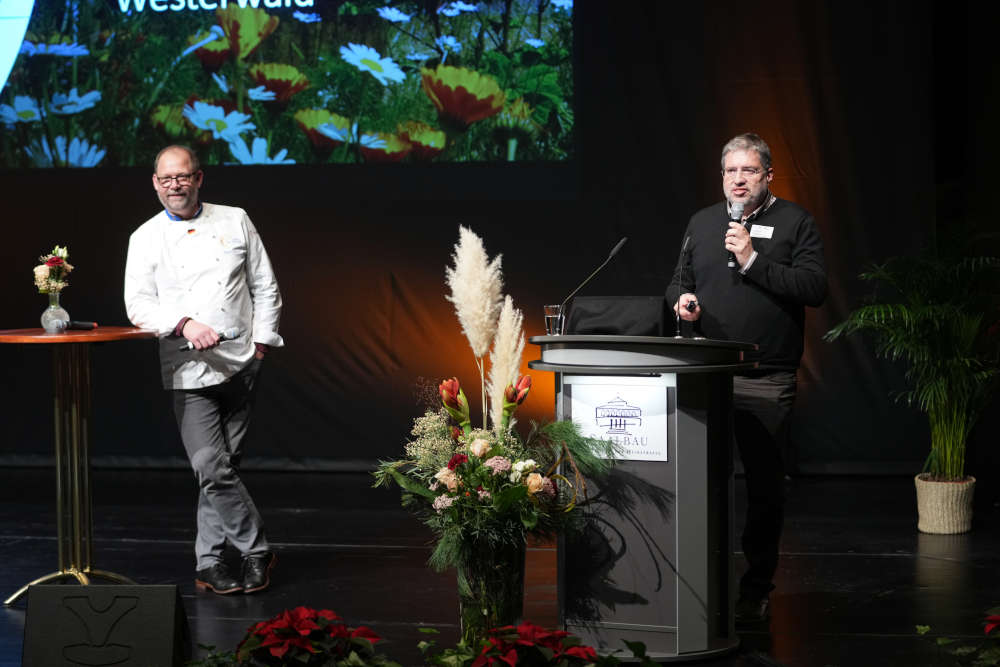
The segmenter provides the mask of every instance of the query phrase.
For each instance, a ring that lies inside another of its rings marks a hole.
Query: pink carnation
[[[484,465],[492,471],[493,475],[500,475],[506,473],[511,469],[512,465],[509,459],[499,456],[494,456],[484,462]]]
[[[552,479],[548,477],[544,477],[543,480],[542,488],[538,491],[538,495],[543,495],[549,497],[555,497],[556,493],[555,485]]]
[[[455,497],[442,494],[435,499],[432,504],[433,508],[439,513],[448,508],[455,502]]]

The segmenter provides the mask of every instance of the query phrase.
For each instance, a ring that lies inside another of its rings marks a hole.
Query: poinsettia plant
[[[375,652],[374,646],[381,638],[367,626],[348,627],[334,611],[300,606],[290,610],[285,610],[273,618],[254,624],[237,647],[236,657],[239,664],[262,666],[271,666],[295,664],[328,667],[347,665],[367,665],[389,667],[399,667],[396,663]]]

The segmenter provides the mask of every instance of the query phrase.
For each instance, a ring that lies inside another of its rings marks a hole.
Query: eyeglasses
[[[184,173],[171,176],[156,177],[158,182],[161,187],[169,187],[172,183],[176,182],[177,185],[188,185],[192,183],[194,176],[199,172],[194,172],[190,173]]]
[[[763,173],[764,170],[754,167],[742,167],[738,168],[734,167],[730,167],[723,170],[724,178],[731,179],[735,178],[738,174],[745,179],[751,179],[756,177]]]

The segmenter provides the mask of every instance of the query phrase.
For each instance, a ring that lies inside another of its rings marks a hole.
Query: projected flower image
[[[305,164],[402,162],[411,163],[563,160],[571,156],[573,143],[572,0],[497,0],[429,3],[422,0],[288,0],[266,4],[260,0],[231,0],[227,3],[169,3],[170,11],[160,11],[163,0],[38,2],[7,83],[0,96],[0,167],[90,167],[146,165],[165,143],[187,143],[198,149],[203,164]]]

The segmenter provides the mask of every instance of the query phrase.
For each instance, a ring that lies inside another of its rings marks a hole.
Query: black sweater
[[[771,238],[752,237],[751,242],[758,255],[745,275],[727,267],[727,252],[724,247],[724,235],[729,226],[725,201],[703,209],[692,216],[685,234],[687,244],[667,292],[667,300],[672,306],[682,292],[690,292],[696,295],[702,311],[697,327],[706,338],[757,343],[760,348],[760,370],[793,370],[797,368],[803,352],[804,306],[818,306],[823,302],[827,290],[822,241],[812,216],[796,203],[778,199],[752,221],[748,228],[759,226],[758,234],[772,226]]]

